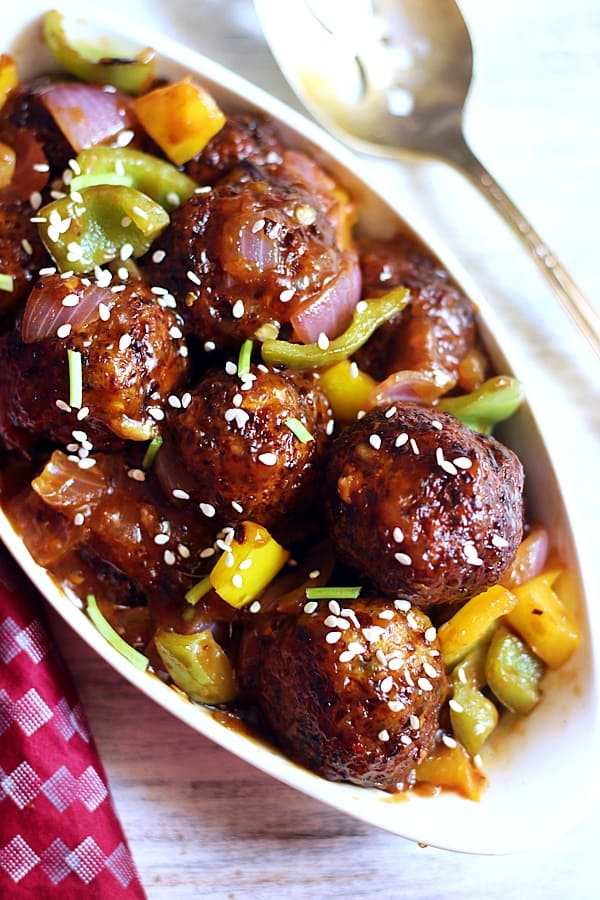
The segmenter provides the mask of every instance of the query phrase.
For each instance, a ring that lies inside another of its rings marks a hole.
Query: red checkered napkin
[[[111,803],[106,777],[73,684],[49,638],[37,594],[0,548],[0,898],[87,898],[145,898],[125,838]]]

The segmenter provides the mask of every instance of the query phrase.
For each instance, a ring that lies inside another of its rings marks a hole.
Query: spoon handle
[[[568,273],[525,217],[474,154],[464,140],[455,143],[447,158],[469,178],[502,217],[525,246],[540,268],[563,306],[596,352],[600,355],[600,314],[578,287]]]

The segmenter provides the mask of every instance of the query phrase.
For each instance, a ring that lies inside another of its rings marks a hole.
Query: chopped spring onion
[[[301,443],[307,443],[314,440],[314,436],[310,433],[301,421],[294,417],[290,417],[285,420],[286,426],[291,430]]]
[[[163,443],[163,439],[161,435],[156,435],[150,442],[146,450],[142,463],[143,469],[147,470],[151,468],[157,455],[161,448]]]
[[[14,280],[13,276],[5,274],[0,274],[0,290],[8,292],[13,292],[14,288]]]
[[[120,185],[130,187],[134,187],[134,179],[126,174],[122,175],[116,173],[105,172],[103,173],[92,173],[84,174],[71,178],[70,187],[71,192],[78,192],[89,187],[100,185]]]
[[[323,599],[357,599],[360,595],[362,588],[361,586],[350,586],[346,587],[334,586],[326,586],[324,587],[318,587],[306,588],[306,595],[307,599],[312,599],[316,600]]]
[[[69,349],[67,350],[68,364],[69,388],[69,405],[73,408],[79,409],[82,405],[83,395],[82,360],[80,352]]]
[[[185,595],[186,600],[189,604],[194,605],[198,603],[200,599],[208,593],[212,588],[212,584],[208,575],[195,584]]]
[[[237,371],[238,377],[242,378],[250,372],[250,366],[253,343],[251,339],[246,339],[242,344],[239,355]]]
[[[108,642],[111,646],[132,663],[137,668],[143,671],[147,668],[149,661],[147,657],[142,654],[126,642],[115,630],[110,624],[99,609],[94,595],[89,594],[86,599],[88,615],[99,632]]]

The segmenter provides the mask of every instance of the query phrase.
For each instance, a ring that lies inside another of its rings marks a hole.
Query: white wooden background
[[[505,858],[468,857],[416,846],[339,814],[268,778],[195,734],[122,681],[54,617],[57,638],[77,681],[144,884],[150,898],[324,898],[370,896],[389,898],[531,898],[583,900],[598,896],[600,806],[568,836],[541,850]],[[597,0],[504,0],[500,3],[466,0],[461,4],[475,38],[477,74],[467,120],[467,132],[473,146],[590,296],[599,297],[598,211],[600,203],[600,7]],[[509,234],[460,176],[438,164],[423,163],[400,167],[378,166],[375,175],[434,228],[500,306],[504,320],[511,326],[530,394],[541,408],[541,419],[556,437],[552,447],[580,517],[596,533],[597,481],[590,481],[592,463],[597,460],[600,405],[596,386],[600,372],[590,351],[568,327],[555,302]],[[250,0],[128,0],[102,0],[109,20],[111,10],[154,26],[231,66],[286,99],[290,97],[262,43]],[[555,784],[557,822],[562,797],[570,785]]]

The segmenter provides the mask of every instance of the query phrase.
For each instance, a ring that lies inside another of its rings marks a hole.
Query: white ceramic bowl
[[[4,515],[0,512],[0,537],[47,600],[96,652],[144,693],[194,729],[272,776],[342,811],[416,842],[472,853],[506,853],[545,843],[576,823],[591,805],[600,785],[600,733],[598,651],[599,615],[585,599],[598,596],[596,567],[582,555],[583,536],[576,533],[531,410],[523,408],[504,430],[503,437],[518,453],[526,466],[530,515],[549,526],[552,542],[569,569],[568,594],[584,634],[577,652],[561,670],[546,676],[544,700],[530,717],[509,728],[501,728],[482,754],[490,784],[479,804],[446,792],[431,799],[410,795],[391,796],[379,791],[328,782],[293,764],[275,750],[219,724],[207,710],[192,703],[150,674],[138,671],[106,643],[83,612],[32,559]],[[225,109],[259,108],[280,122],[288,145],[308,149],[350,192],[359,203],[362,226],[376,234],[391,233],[398,219],[407,222],[429,244],[480,309],[480,325],[490,354],[500,370],[519,375],[519,365],[499,349],[509,347],[507,335],[475,285],[448,252],[431,239],[423,223],[418,224],[403,210],[404,218],[371,189],[360,173],[360,163],[325,133],[298,114],[234,74],[185,47],[136,26],[135,33],[111,18],[110,27],[91,11],[84,13],[100,34],[115,33],[158,50],[160,73],[174,79],[188,72],[196,73]],[[5,5],[2,15],[2,49],[17,55],[21,78],[49,71],[55,66],[41,39],[41,18],[48,6],[38,0]],[[81,16],[81,5],[64,2],[61,11]]]

